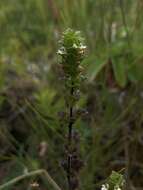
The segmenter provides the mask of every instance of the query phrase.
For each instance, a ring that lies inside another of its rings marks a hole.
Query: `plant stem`
[[[44,174],[44,175],[52,186],[53,186],[55,190],[61,190],[61,189],[57,184],[51,177],[47,171],[43,169],[38,169],[40,170],[37,170],[24,174],[13,179],[9,181],[2,185],[0,185],[0,190],[5,189],[5,188],[13,185],[26,178],[31,177],[36,175],[40,175]]]
[[[72,133],[73,119],[73,107],[72,105],[69,109],[69,124],[68,129],[69,129],[68,133],[68,137],[69,145],[71,144],[72,140]],[[74,90],[72,86],[71,91],[71,96],[73,96]]]
[[[69,111],[69,118],[68,133],[68,144],[69,148],[68,161],[68,169],[67,174],[68,182],[69,190],[72,190],[71,185],[71,156],[70,149],[72,141],[72,136],[73,122],[73,106],[70,106]],[[72,86],[71,89],[70,95],[73,96],[74,90],[74,89]]]

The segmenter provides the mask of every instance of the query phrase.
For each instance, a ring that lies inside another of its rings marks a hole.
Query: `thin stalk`
[[[68,161],[68,170],[67,174],[68,182],[69,190],[72,190],[71,185],[71,158],[70,147],[72,142],[72,138],[73,124],[73,106],[70,106],[69,111],[69,118],[68,133],[68,144],[69,148]],[[73,96],[74,90],[74,89],[72,86],[71,89],[70,95]]]
[[[47,179],[51,185],[52,185],[55,190],[61,190],[61,189],[57,184],[51,177],[46,170],[42,169],[38,169],[40,170],[37,170],[21,175],[7,182],[2,185],[0,185],[0,190],[2,190],[19,182],[20,181],[24,180],[23,179],[37,175],[44,175]]]
[[[68,137],[69,145],[71,144],[72,140],[72,134],[73,120],[73,107],[72,105],[69,109],[69,122],[68,129],[69,129],[68,133]],[[70,95],[73,96],[74,90],[72,86]]]

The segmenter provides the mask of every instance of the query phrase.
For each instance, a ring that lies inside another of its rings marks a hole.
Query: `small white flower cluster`
[[[109,190],[109,184],[103,184],[101,188],[101,190]],[[117,184],[114,188],[114,190],[121,190],[121,189]]]
[[[65,47],[62,46],[58,51],[57,54],[61,55],[61,56],[66,54],[66,50]]]
[[[121,190],[121,189],[117,184],[114,188],[114,190]]]
[[[103,184],[101,188],[101,190],[108,190],[109,188],[109,184]]]
[[[75,49],[79,49],[79,53],[84,54],[84,52],[86,48],[86,46],[81,43],[78,45],[77,45],[74,43],[72,47],[73,48]],[[62,56],[67,54],[66,48],[63,46],[58,50],[57,54],[58,54]]]

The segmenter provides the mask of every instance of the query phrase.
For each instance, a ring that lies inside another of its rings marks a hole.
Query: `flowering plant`
[[[113,171],[112,172],[108,179],[107,178],[107,183],[102,185],[101,190],[122,190],[123,187],[125,182],[123,175],[117,172]]]
[[[79,180],[78,176],[79,172],[83,165],[83,161],[80,157],[80,153],[78,148],[79,138],[79,133],[73,129],[73,125],[74,125],[76,119],[74,114],[75,112],[76,103],[78,99],[77,94],[79,95],[80,89],[80,84],[82,81],[84,77],[83,73],[83,69],[81,65],[81,63],[84,57],[85,53],[86,46],[84,44],[84,40],[81,36],[81,34],[79,31],[75,31],[70,29],[67,29],[63,34],[63,35],[60,41],[60,47],[58,51],[59,56],[60,54],[61,60],[60,64],[64,75],[65,93],[65,100],[67,108],[67,114],[66,112],[67,117],[65,121],[66,121],[66,125],[68,129],[67,136],[68,139],[65,145],[65,157],[63,161],[62,160],[62,165],[67,175],[68,183],[69,190],[74,190],[78,188],[79,186]]]

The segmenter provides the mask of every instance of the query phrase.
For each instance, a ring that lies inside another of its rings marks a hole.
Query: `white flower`
[[[101,188],[101,190],[108,190],[109,188],[109,184],[103,184]]]
[[[64,47],[62,47],[58,50],[57,54],[62,55],[66,54],[66,51]]]
[[[117,184],[114,188],[114,190],[121,190],[121,189]]]
[[[86,49],[86,46],[84,45],[82,45],[81,44],[80,49],[84,49],[82,50]]]
[[[82,50],[84,50],[88,47],[86,46],[81,43],[80,44],[79,48]]]
[[[74,48],[78,48],[78,47],[74,42],[73,47]]]

